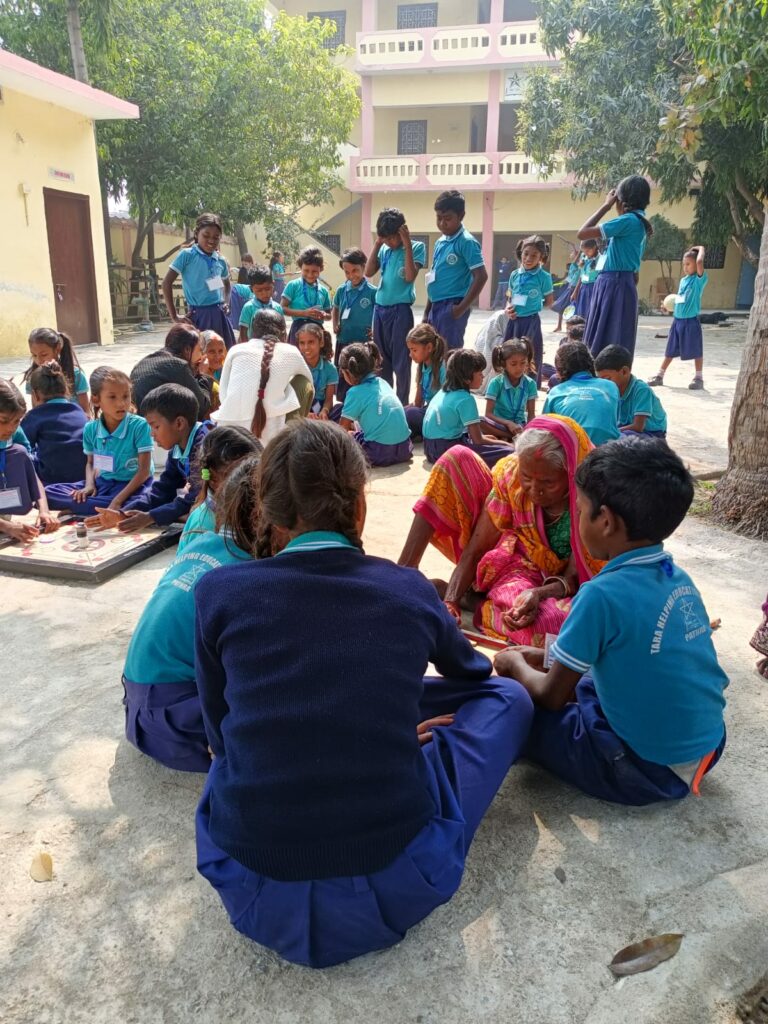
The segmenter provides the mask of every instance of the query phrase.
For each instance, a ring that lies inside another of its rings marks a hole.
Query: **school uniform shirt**
[[[215,531],[215,505],[213,497],[209,494],[204,501],[192,509],[185,523],[178,544],[177,551],[181,552],[201,534]]]
[[[609,380],[593,377],[586,371],[574,375],[566,381],[560,383],[548,393],[541,415],[552,413],[572,418],[584,429],[595,446],[621,437],[618,427],[619,405],[620,394],[617,385]]]
[[[531,316],[541,311],[544,304],[544,299],[554,291],[552,275],[540,266],[531,272],[519,268],[510,276],[509,289],[510,301],[519,317]]]
[[[427,288],[429,300],[435,302],[454,298],[462,299],[470,288],[472,281],[471,271],[485,265],[480,244],[463,226],[453,236],[442,236],[435,242],[431,275],[427,275],[428,284]]]
[[[88,418],[78,403],[66,398],[53,398],[35,407],[26,414],[22,422],[28,440],[34,447],[39,475],[45,484],[73,482],[84,479],[86,461],[83,449],[83,434]]]
[[[149,496],[149,514],[156,524],[162,526],[170,525],[188,514],[199,494],[202,484],[198,462],[199,447],[207,433],[212,429],[212,424],[196,422],[190,432],[186,445],[183,451],[177,444],[170,452],[164,469],[159,479],[153,482]]]
[[[643,219],[631,211],[600,225],[601,238],[609,242],[602,268],[605,271],[639,271],[642,258],[646,245],[647,238]]]
[[[435,394],[427,407],[422,428],[422,434],[425,439],[458,439],[466,432],[469,425],[480,422],[476,401],[470,392],[465,390],[447,391],[441,389]]]
[[[101,417],[86,424],[83,435],[83,449],[86,455],[92,455],[97,477],[107,481],[129,482],[138,469],[138,456],[145,452],[153,452],[154,444],[149,425],[144,418],[132,413],[128,413],[113,433],[109,433]],[[150,460],[148,477],[154,474],[154,462]]]
[[[382,306],[401,304],[413,305],[415,301],[415,282],[406,282],[405,277],[405,253],[403,245],[395,249],[383,244],[379,250],[380,282],[376,294],[376,304]],[[423,242],[412,241],[412,250],[414,263],[418,268],[426,265],[426,248]]]
[[[719,665],[711,637],[710,621],[699,593],[687,573],[680,569],[660,544],[628,551],[609,561],[596,577],[581,586],[572,603],[571,610],[551,650],[551,658],[579,673],[591,672],[602,710],[615,733],[642,758],[661,765],[680,765],[699,759],[717,748],[723,736],[724,690],[729,680]]]
[[[529,400],[535,400],[537,396],[537,390],[536,381],[524,374],[516,387],[504,372],[491,379],[486,390],[486,398],[496,400],[492,414],[503,419],[524,425],[527,421],[527,404]]]
[[[20,445],[30,452],[32,451],[32,446],[27,436],[21,426],[19,426],[12,436],[11,443]]]
[[[331,300],[329,290],[320,282],[310,286],[303,278],[299,277],[287,283],[284,289],[282,297],[287,300],[288,307],[297,310],[304,310],[315,307],[325,310],[331,310]]]
[[[209,256],[196,244],[177,253],[170,267],[181,276],[183,292],[188,307],[200,307],[216,305],[223,301],[224,294],[223,285],[218,286],[218,279],[225,280],[229,277],[228,265],[218,251]]]
[[[433,373],[431,364],[422,364],[421,383],[422,395],[424,406],[428,405],[436,393],[441,390],[445,382],[447,369],[444,361],[440,364],[439,379],[437,383],[433,380]]]
[[[397,445],[410,438],[410,431],[403,407],[390,385],[374,374],[370,374],[358,384],[350,388],[345,397],[341,415],[346,419],[357,421],[366,440],[388,445]]]
[[[689,319],[698,317],[701,309],[702,293],[708,281],[708,275],[704,273],[700,275],[686,275],[681,279],[678,290],[678,295],[683,297],[684,301],[675,303],[673,315],[677,319]]]
[[[252,298],[246,302],[241,311],[239,322],[239,327],[245,327],[250,339],[251,325],[253,320],[257,313],[265,309],[270,309],[275,311],[284,317],[284,311],[281,305],[272,299],[265,303],[252,296]]]
[[[348,281],[335,292],[333,304],[339,311],[339,324],[338,341],[343,344],[355,341],[366,341],[372,325],[374,308],[377,299],[377,289],[364,279],[356,289]]]
[[[88,381],[84,372],[79,366],[75,366],[73,374],[74,382],[74,386],[73,390],[75,395],[82,394],[88,394],[89,390]],[[32,395],[32,390],[31,383],[28,379],[25,386],[25,391],[27,395]]]
[[[181,683],[195,679],[194,645],[195,589],[201,578],[213,570],[223,566],[249,560],[250,556],[235,545],[226,535],[210,532],[194,537],[177,556],[168,568],[150,597],[132,634],[124,667],[124,676],[132,682],[147,685]]]
[[[338,371],[332,363],[322,358],[314,369],[310,367],[315,393],[315,400],[322,405],[325,399],[326,388],[331,384],[337,386],[339,379]]]
[[[36,473],[30,453],[25,448],[10,441],[2,441],[0,445],[0,516],[25,515],[39,499],[40,495]]]
[[[635,416],[640,415],[648,417],[643,431],[656,431],[667,432],[667,417],[660,400],[654,390],[646,382],[631,375],[627,390],[620,396],[619,415],[619,426],[629,426],[634,420]]]
[[[593,257],[585,260],[581,263],[580,270],[580,280],[582,284],[591,284],[595,282],[600,272],[597,268],[597,257]]]
[[[575,286],[579,279],[581,273],[578,261],[570,264],[567,270],[566,279],[567,283],[571,286]]]

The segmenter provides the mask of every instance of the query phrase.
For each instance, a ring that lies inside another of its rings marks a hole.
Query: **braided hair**
[[[256,438],[261,438],[267,419],[264,403],[265,391],[269,380],[271,364],[277,342],[274,337],[269,337],[264,340],[264,349],[261,362],[257,397],[251,429]]]

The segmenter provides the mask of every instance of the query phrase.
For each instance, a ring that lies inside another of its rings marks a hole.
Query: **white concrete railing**
[[[424,173],[429,185],[438,186],[453,185],[460,181],[464,187],[471,185],[479,186],[486,185],[490,182],[494,172],[494,161],[483,154],[458,154],[454,155],[437,155],[427,159]]]
[[[412,190],[428,190],[437,187],[453,187],[465,189],[492,189],[505,187],[552,188],[566,187],[569,182],[562,160],[557,160],[548,177],[543,175],[542,169],[521,152],[471,153],[403,156],[364,156],[351,158],[348,183],[351,191]]]
[[[370,68],[395,71],[408,68],[438,68],[447,66],[489,64],[496,67],[511,63],[550,59],[542,47],[538,21],[522,21],[492,25],[473,25],[357,33],[357,64],[363,70]]]

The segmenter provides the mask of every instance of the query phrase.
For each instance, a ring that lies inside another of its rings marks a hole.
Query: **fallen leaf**
[[[52,880],[53,872],[53,863],[51,855],[47,852],[41,851],[36,854],[32,861],[29,872],[31,878],[37,882],[47,882]]]
[[[667,933],[648,938],[639,942],[629,945],[618,952],[608,966],[614,975],[621,976],[633,975],[653,969],[663,962],[673,957],[679,951],[684,935],[676,933]]]
[[[566,879],[566,873],[562,867],[558,866],[554,872],[555,876],[561,883],[565,883]]]

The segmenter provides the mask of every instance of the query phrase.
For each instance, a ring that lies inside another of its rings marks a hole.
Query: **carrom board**
[[[181,532],[180,526],[167,529],[154,528],[131,534],[124,534],[116,530],[88,531],[88,548],[80,549],[76,535],[75,521],[64,525],[55,533],[41,535],[33,541],[26,544],[3,538],[0,542],[0,572],[99,584],[122,572],[131,566],[152,556],[177,543]],[[37,514],[32,512],[29,517],[14,517],[14,521],[25,520],[36,522]]]
[[[461,630],[465,636],[475,648],[485,655],[492,661],[497,653],[502,650],[506,650],[509,646],[507,643],[495,639],[469,630]]]

